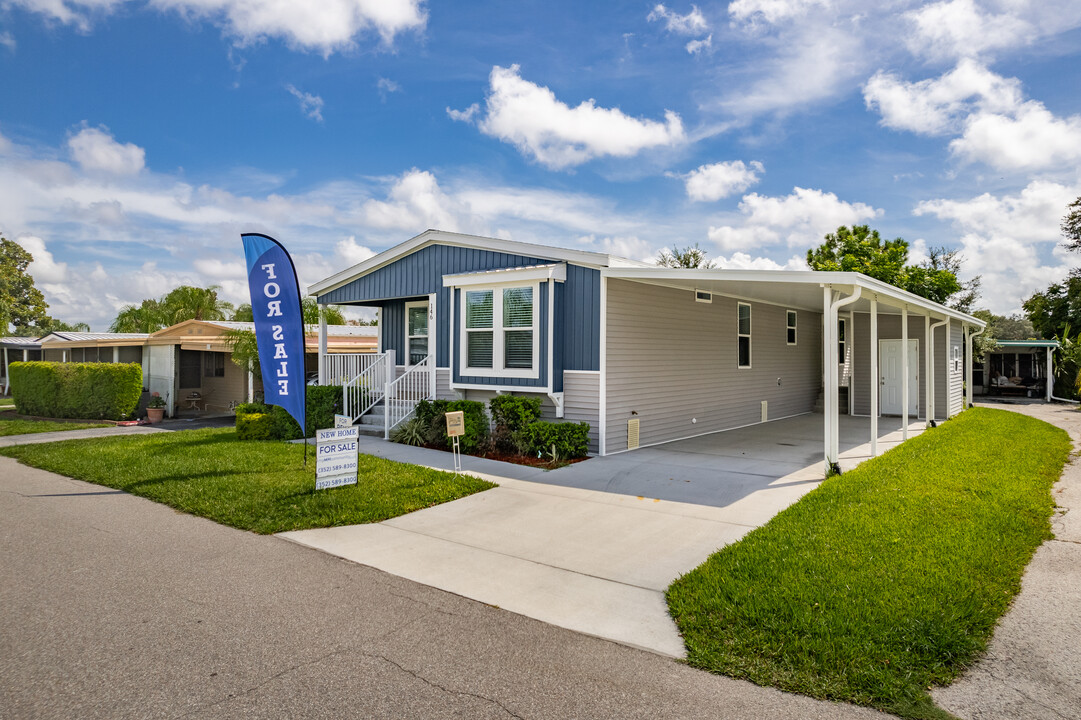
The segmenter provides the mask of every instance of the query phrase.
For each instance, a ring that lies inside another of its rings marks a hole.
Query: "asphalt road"
[[[884,718],[869,710],[813,700],[694,670],[673,660],[568,631],[323,554],[283,540],[230,529],[124,493],[56,476],[0,459],[0,718],[264,718],[770,718]]]

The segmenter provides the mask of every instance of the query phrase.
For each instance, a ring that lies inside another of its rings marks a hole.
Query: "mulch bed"
[[[547,470],[551,470],[587,460],[589,456],[561,461],[554,463],[544,458],[538,458],[534,456],[494,451],[490,451],[483,454],[475,454],[463,453],[463,455],[539,468]],[[425,444],[425,448],[447,452],[452,451],[443,444]]]

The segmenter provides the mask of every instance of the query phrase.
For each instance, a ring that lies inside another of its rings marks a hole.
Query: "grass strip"
[[[113,424],[93,423],[73,423],[16,419],[0,419],[0,437],[16,435],[73,430],[78,430],[96,428],[111,427]]]
[[[690,665],[813,697],[870,706],[909,718],[951,717],[932,703],[929,687],[949,683],[984,652],[996,623],[1020,588],[1022,573],[1037,547],[1052,536],[1049,521],[1054,505],[1050,492],[1068,456],[1071,444],[1065,431],[1014,412],[976,408],[828,481],[736,544],[724,548],[668,588],[669,609],[684,637]]]
[[[366,455],[359,455],[359,484],[326,490],[315,491],[315,455],[310,449],[307,468],[302,467],[303,447],[299,444],[237,440],[234,429],[206,429],[38,444],[0,449],[0,453],[41,469],[132,493],[232,527],[264,533],[375,522],[450,501],[494,486],[471,476],[461,476]]]

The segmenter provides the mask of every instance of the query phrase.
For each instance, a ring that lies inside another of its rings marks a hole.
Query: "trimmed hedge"
[[[535,454],[539,457],[548,456],[554,461],[584,457],[588,451],[588,435],[590,427],[586,422],[573,423],[569,422],[556,423],[544,421],[538,421],[530,424],[518,433],[519,443],[531,454]]]
[[[503,394],[492,398],[489,403],[493,421],[497,427],[504,427],[509,433],[515,433],[525,428],[530,424],[539,420],[541,416],[541,399],[537,397],[528,397]]]
[[[263,440],[292,440],[301,438],[300,425],[280,406],[270,406],[260,403],[243,403],[236,407],[236,426],[238,439]],[[334,427],[334,415],[342,412],[343,393],[341,386],[306,386],[306,423],[307,437],[314,437],[316,430]],[[255,420],[242,420],[256,415],[262,416]]]
[[[138,407],[142,391],[142,367],[136,363],[64,363],[33,361],[11,363],[10,369],[12,393],[18,414],[60,418],[100,419],[121,420],[131,417]]]

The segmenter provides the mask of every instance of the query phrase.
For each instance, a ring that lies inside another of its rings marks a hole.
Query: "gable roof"
[[[354,266],[309,286],[308,293],[318,296],[331,291],[426,247],[437,244],[478,249],[510,254],[549,259],[592,268],[619,267],[650,267],[647,263],[628,259],[606,253],[571,249],[429,229],[418,235]]]

